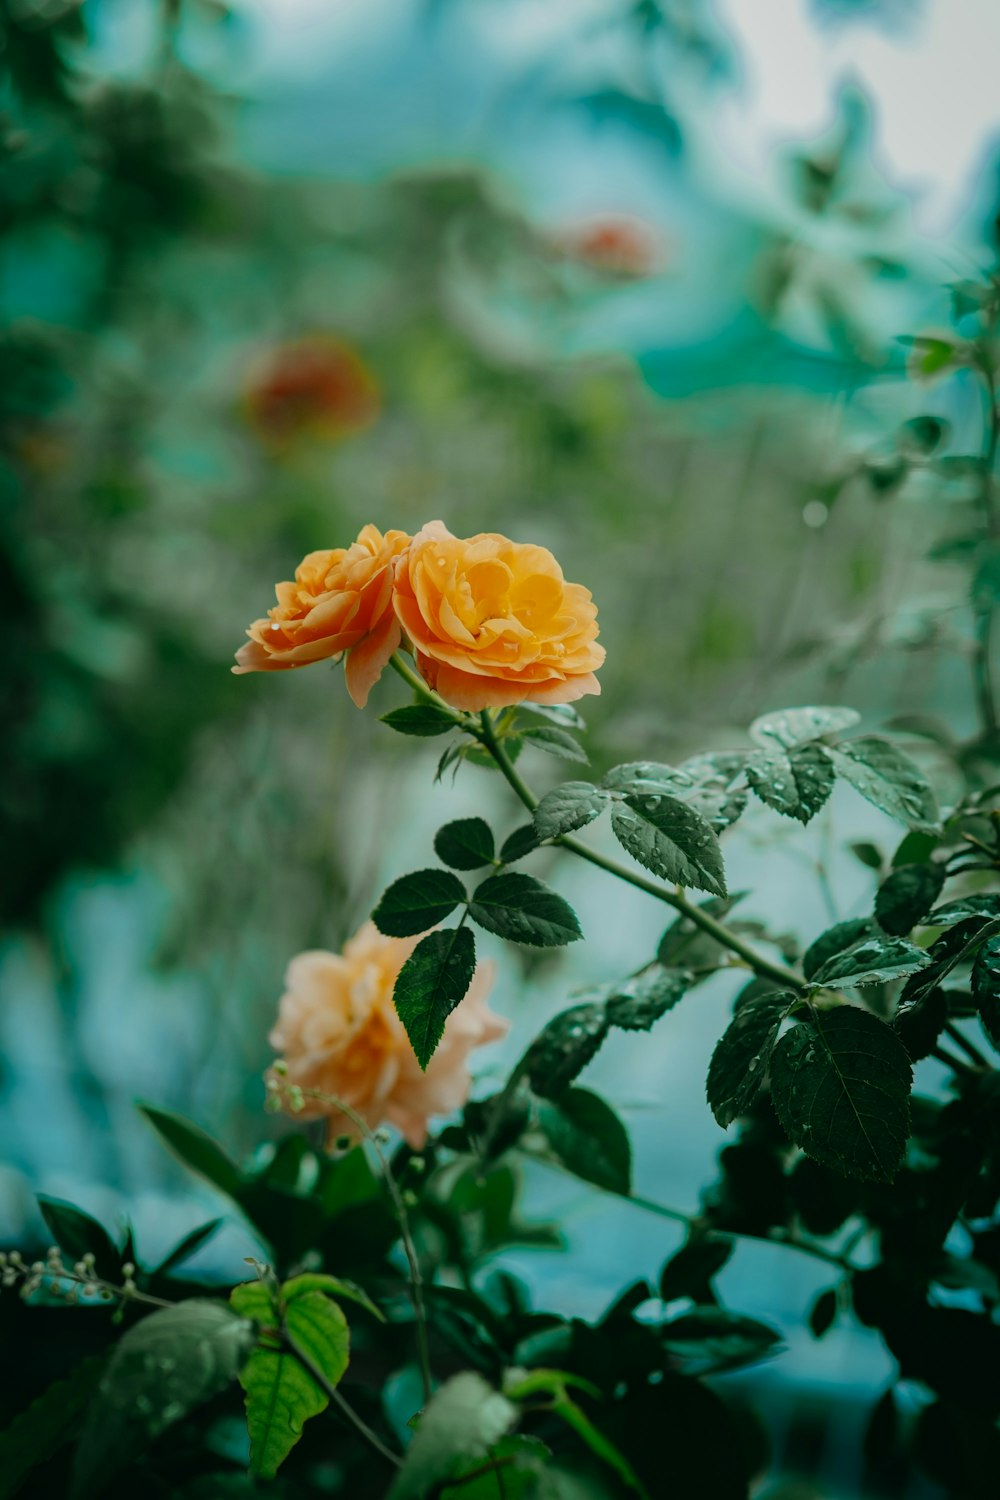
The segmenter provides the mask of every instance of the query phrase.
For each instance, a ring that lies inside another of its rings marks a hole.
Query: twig
[[[282,1328],[279,1335],[282,1343],[315,1383],[326,1395],[346,1419],[383,1458],[395,1467],[401,1466],[402,1459],[385,1445],[378,1436],[343,1396],[337,1387],[330,1382],[306,1352],[298,1346],[287,1330]]]

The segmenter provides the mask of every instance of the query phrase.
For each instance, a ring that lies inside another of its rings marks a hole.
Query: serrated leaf
[[[532,1044],[525,1058],[526,1077],[533,1091],[540,1096],[555,1096],[561,1094],[596,1054],[606,1037],[610,1026],[604,1005],[596,1003],[576,1005],[560,1013],[550,1020]]]
[[[928,915],[944,884],[945,870],[943,863],[903,865],[894,870],[878,889],[875,902],[875,915],[883,930],[893,935],[904,936]]]
[[[434,838],[435,851],[443,863],[455,869],[467,871],[476,869],[491,863],[494,857],[494,838],[488,823],[479,816],[451,821],[440,828]]]
[[[631,1149],[627,1132],[615,1112],[598,1095],[581,1088],[569,1088],[554,1098],[545,1099],[539,1106],[539,1124],[551,1152],[574,1175],[614,1193],[628,1195],[631,1187]]]
[[[379,931],[388,936],[405,937],[426,932],[447,918],[457,905],[466,901],[466,891],[461,881],[448,870],[424,869],[401,877],[386,889],[372,914],[372,919]]]
[[[750,997],[737,1008],[732,1021],[715,1048],[709,1068],[706,1090],[709,1104],[718,1123],[725,1128],[747,1111],[767,1073],[771,1054],[783,1019],[798,998],[791,991],[773,991]]]
[[[400,707],[381,716],[381,721],[398,732],[406,735],[418,737],[433,737],[453,731],[456,727],[455,717],[444,710],[432,704],[419,703]]]
[[[782,1342],[780,1335],[768,1325],[716,1305],[695,1308],[663,1324],[660,1331],[664,1348],[684,1375],[703,1376],[739,1368],[755,1363],[778,1352]]]
[[[845,1004],[834,1010],[815,1012],[811,1024],[798,1024],[775,1044],[770,1063],[771,1094],[781,1123],[792,1141],[817,1161],[846,1176],[875,1181],[892,1181],[902,1161],[909,1132],[909,1097],[913,1071],[904,1046],[892,1030],[869,1013]]]
[[[575,781],[565,783],[553,789],[541,799],[533,814],[534,828],[539,839],[552,839],[586,826],[601,814],[609,800],[606,792],[588,782]]]
[[[471,917],[485,929],[507,939],[531,946],[562,946],[578,939],[582,936],[576,914],[564,899],[535,878],[518,872],[506,872],[487,878],[474,892],[469,908]]]
[[[875,934],[867,936],[844,950],[831,956],[812,976],[812,982],[818,985],[855,987],[888,982],[906,977],[930,965],[931,961],[927,951],[902,939]]]
[[[860,723],[860,715],[853,709],[846,707],[813,706],[776,711],[757,718],[749,728],[749,737],[757,744],[769,750],[775,745],[787,750],[827,735],[842,733]]]
[[[397,977],[393,993],[394,1004],[422,1070],[426,1068],[441,1039],[447,1019],[467,993],[475,970],[475,942],[472,932],[465,927],[430,932],[424,937],[405,961]]]
[[[93,1397],[75,1463],[73,1494],[82,1500],[101,1491],[115,1472],[125,1467],[173,1423],[223,1390],[238,1374],[253,1347],[256,1335],[253,1325],[221,1301],[192,1299],[153,1313],[127,1330],[115,1347]]]
[[[745,752],[717,752],[690,758],[679,767],[679,772],[693,782],[692,787],[679,789],[676,794],[705,818],[717,833],[724,831],[742,816],[748,800],[746,788],[742,783],[748,758]]]
[[[949,1018],[949,1009],[946,995],[940,987],[934,986],[916,999],[906,1004],[901,1003],[891,1023],[912,1061],[916,1062],[930,1054],[937,1044],[938,1038]]]
[[[746,766],[747,780],[761,801],[779,813],[806,823],[819,811],[828,799],[835,783],[835,772],[828,756],[820,745],[807,744],[785,752],[775,750],[756,756]]]
[[[454,1477],[460,1465],[470,1466],[472,1460],[486,1460],[492,1447],[506,1435],[517,1419],[517,1408],[479,1375],[471,1371],[464,1371],[444,1382],[434,1395],[422,1415],[404,1461],[389,1492],[389,1500],[422,1500],[444,1481]]]
[[[698,1302],[709,1302],[709,1283],[728,1261],[733,1253],[735,1241],[729,1236],[711,1233],[700,1233],[691,1237],[663,1266],[659,1283],[659,1294],[664,1303],[687,1296]]]
[[[93,1254],[98,1273],[110,1280],[115,1280],[121,1263],[121,1256],[116,1246],[101,1224],[90,1215],[68,1202],[41,1194],[37,1198],[39,1209],[56,1243],[71,1262],[77,1262],[87,1253]]]
[[[673,792],[694,786],[694,780],[678,768],[656,761],[636,761],[621,764],[610,769],[601,780],[604,789],[621,791],[636,790],[662,791],[668,789]]]
[[[505,840],[500,849],[499,858],[503,864],[511,864],[533,852],[539,847],[539,839],[533,824],[525,824],[515,829]]]
[[[611,1025],[626,1030],[647,1030],[681,999],[693,982],[693,977],[689,970],[666,967],[656,962],[624,983],[606,987],[602,992],[606,1017]]]
[[[875,736],[868,736],[828,749],[836,769],[869,802],[915,831],[929,833],[938,832],[940,817],[934,792],[919,767],[893,743]]]
[[[995,936],[987,940],[980,948],[975,958],[971,973],[971,990],[977,1005],[984,1030],[995,1048],[1000,1052],[1000,937]]]
[[[521,733],[523,738],[537,747],[561,758],[587,764],[588,756],[576,738],[566,730],[554,725],[547,725],[523,729]]]
[[[276,1342],[261,1342],[250,1355],[239,1377],[244,1391],[250,1443],[250,1473],[270,1480],[300,1438],[305,1421],[326,1409],[330,1398],[293,1354]],[[282,1287],[277,1307],[269,1288],[259,1281],[236,1286],[231,1293],[232,1306],[243,1316],[258,1321],[265,1329],[281,1323],[290,1338],[331,1386],[337,1386],[347,1367],[349,1358],[349,1330],[342,1309],[322,1292],[309,1286],[310,1277],[300,1277]]]
[[[803,972],[807,980],[813,981],[817,973],[831,957],[848,949],[864,938],[876,935],[878,930],[870,918],[860,918],[838,923],[821,934],[804,953],[802,964]]]
[[[928,916],[927,925],[933,926],[948,927],[973,919],[984,919],[1000,917],[1000,894],[992,893],[975,893],[956,899],[932,910]]]
[[[579,730],[586,730],[585,720],[577,709],[570,704],[545,704],[526,702],[518,706],[518,712],[530,714],[545,719],[554,724]]]
[[[717,895],[726,895],[723,855],[716,833],[709,822],[692,808],[674,796],[642,793],[626,793],[624,803],[615,803],[612,812],[612,826],[618,840],[630,855],[659,877],[683,886],[705,890]]]

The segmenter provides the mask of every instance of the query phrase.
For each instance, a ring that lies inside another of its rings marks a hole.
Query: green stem
[[[963,1034],[953,1022],[946,1022],[944,1029],[945,1033],[967,1054],[975,1065],[980,1068],[989,1068],[990,1064],[984,1054],[969,1040]]]
[[[328,1381],[324,1374],[305,1351],[299,1347],[286,1329],[281,1331],[281,1339],[288,1351],[346,1419],[373,1448],[388,1462],[395,1467],[401,1467],[402,1459],[386,1446],[372,1429],[342,1395],[338,1388]]]
[[[988,592],[984,603],[977,604],[975,614],[976,653],[973,662],[976,695],[984,739],[994,743],[1000,736],[1000,723],[992,672],[993,640],[995,613],[992,598]],[[986,405],[985,429],[986,433],[981,476],[980,499],[986,533],[994,541],[1000,536],[1000,522],[993,494],[994,476],[1000,439],[1000,412],[998,408],[996,377],[988,357],[983,359],[980,368],[984,382]]]
[[[804,988],[804,981],[794,971],[762,955],[701,908],[681,895],[631,870],[570,836],[562,836],[552,842],[670,906],[739,957],[756,973],[773,980],[783,987]],[[495,735],[488,714],[481,714],[477,737],[492,756],[507,781],[526,808],[533,812],[539,801],[522,779]]]
[[[934,1047],[931,1055],[951,1069],[955,1074],[969,1076],[973,1075],[980,1070],[972,1067],[962,1059],[955,1057],[942,1047]]]

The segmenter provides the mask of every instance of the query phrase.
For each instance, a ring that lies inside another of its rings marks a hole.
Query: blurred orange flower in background
[[[373,376],[360,356],[347,343],[330,335],[318,334],[278,345],[262,357],[251,372],[244,391],[245,410],[250,425],[264,444],[280,450],[301,437],[336,440],[365,429],[376,419],[380,406],[380,392]]]
[[[297,567],[294,580],[276,584],[277,605],[248,628],[249,641],[237,652],[233,673],[290,669],[346,654],[345,677],[349,693],[358,707],[364,707],[371,689],[400,642],[400,628],[392,608],[393,562],[410,540],[402,531],[381,532],[371,524],[364,526],[351,547],[310,552]]]
[[[596,218],[560,231],[553,236],[553,243],[560,253],[603,273],[619,277],[638,278],[655,275],[663,269],[665,258],[665,246],[662,238],[652,227],[641,220],[623,216],[608,216]]]
[[[594,674],[604,660],[605,650],[597,644],[597,609],[587,588],[566,582],[554,556],[542,546],[514,543],[502,535],[485,533],[464,540],[453,537],[440,521],[432,521],[416,534],[396,566],[394,607],[416,654],[417,664],[425,680],[450,705],[468,712],[526,702],[560,704],[601,690]]]
[[[386,1122],[396,1127],[411,1146],[418,1149],[425,1143],[429,1118],[462,1107],[472,1087],[467,1058],[473,1049],[503,1037],[509,1026],[484,1003],[492,982],[492,965],[480,963],[465,997],[447,1019],[442,1039],[423,1072],[391,1001],[396,977],[420,938],[397,939],[384,936],[368,921],[345,945],[341,954],[313,950],[295,956],[288,968],[277,1023],[268,1040],[284,1057],[283,1082],[305,1089],[315,1089],[345,1102],[373,1129]],[[339,1137],[358,1138],[357,1125],[332,1103],[307,1097],[298,1117],[327,1118],[330,1145]]]

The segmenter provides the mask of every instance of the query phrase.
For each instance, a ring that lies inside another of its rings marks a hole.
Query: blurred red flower
[[[246,417],[259,438],[268,446],[283,447],[302,437],[337,440],[363,430],[375,420],[380,407],[380,391],[370,370],[354,349],[334,336],[319,333],[281,344],[264,354],[251,373],[245,388]]]

